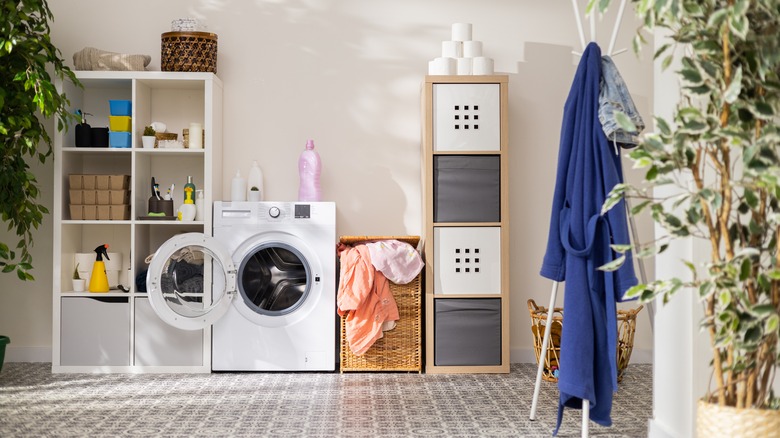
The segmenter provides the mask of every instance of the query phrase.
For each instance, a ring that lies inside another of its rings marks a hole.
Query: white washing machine
[[[336,284],[336,237],[335,204],[331,202],[215,202],[213,237],[192,233],[178,235],[165,242],[157,251],[149,266],[147,288],[152,306],[159,316],[169,324],[182,329],[199,329],[212,325],[212,371],[334,371],[336,362]],[[199,268],[202,276],[192,274]]]

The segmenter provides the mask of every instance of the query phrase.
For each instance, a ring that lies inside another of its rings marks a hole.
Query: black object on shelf
[[[81,123],[75,126],[75,143],[76,147],[92,147],[91,132],[91,128],[89,124]]]
[[[98,127],[96,128],[91,128],[91,147],[109,147],[109,127]]]

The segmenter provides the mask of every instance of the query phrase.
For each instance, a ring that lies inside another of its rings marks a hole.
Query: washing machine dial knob
[[[269,209],[269,215],[273,218],[278,218],[280,215],[280,210],[278,207],[274,206]]]

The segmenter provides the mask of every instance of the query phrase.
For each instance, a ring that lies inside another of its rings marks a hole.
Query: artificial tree
[[[4,273],[16,271],[18,278],[29,281],[34,278],[29,271],[33,268],[30,250],[33,244],[33,233],[49,210],[39,202],[40,191],[39,184],[29,165],[27,160],[37,160],[43,163],[52,155],[52,140],[45,128],[45,119],[56,118],[56,130],[64,130],[75,117],[67,111],[68,101],[65,95],[58,92],[52,80],[52,74],[79,84],[74,74],[65,64],[60,53],[51,41],[49,23],[53,17],[46,0],[0,0],[0,110],[0,211],[1,218],[19,239],[15,246],[0,242],[0,266]]]
[[[777,250],[780,222],[780,129],[777,122],[780,109],[780,3],[776,0],[643,0],[634,2],[643,25],[635,40],[635,50],[643,45],[641,30],[666,29],[670,40],[656,51],[655,57],[664,68],[677,64],[674,57],[679,57],[680,98],[671,120],[655,117],[655,132],[645,136],[640,146],[629,154],[636,168],[647,169],[642,185],[617,185],[604,207],[606,211],[624,196],[634,199],[631,215],[648,211],[667,233],[652,243],[638,247],[638,256],[650,256],[664,251],[673,238],[703,238],[709,245],[710,259],[701,265],[685,260],[692,278],[660,278],[627,291],[647,302],[661,296],[665,302],[681,291],[698,293],[704,308],[703,329],[707,330],[713,355],[711,392],[703,397],[704,401],[735,408],[780,409],[771,389],[780,361],[780,260]],[[610,0],[591,0],[589,7],[607,8]],[[624,117],[620,118],[625,129],[632,130],[630,122]],[[675,190],[652,190],[674,186]]]

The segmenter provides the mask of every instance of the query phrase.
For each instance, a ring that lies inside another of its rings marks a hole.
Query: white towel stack
[[[451,40],[442,42],[442,51],[441,56],[429,61],[428,74],[433,75],[493,75],[493,59],[482,56],[482,42],[472,40],[472,25],[468,23],[453,23],[452,28],[452,35]]]

